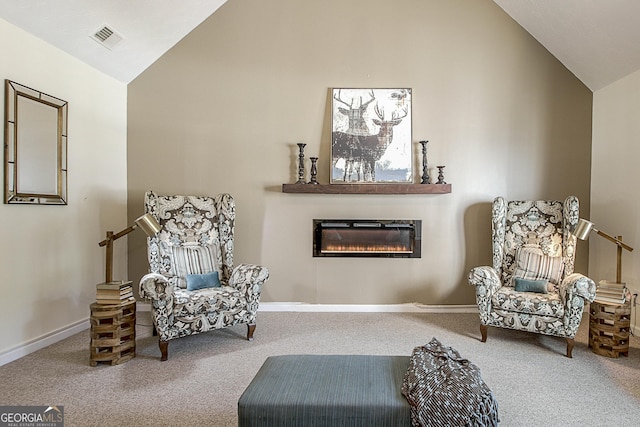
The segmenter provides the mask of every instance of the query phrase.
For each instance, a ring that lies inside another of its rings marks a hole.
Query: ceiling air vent
[[[105,25],[100,28],[93,34],[90,37],[105,47],[111,50],[118,44],[123,40],[123,37],[115,30],[107,25]]]

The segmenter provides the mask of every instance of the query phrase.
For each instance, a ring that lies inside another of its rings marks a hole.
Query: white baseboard
[[[477,313],[477,305],[427,305],[416,303],[394,304],[313,304],[298,302],[260,302],[259,311],[268,312],[288,311],[293,312],[412,312],[435,313]]]
[[[7,364],[31,353],[58,342],[73,335],[89,328],[90,326],[89,319],[87,318],[58,329],[42,336],[31,340],[12,349],[6,351],[0,354],[0,366]]]

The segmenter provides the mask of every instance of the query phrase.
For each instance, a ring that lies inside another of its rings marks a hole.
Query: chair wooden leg
[[[568,358],[572,358],[572,351],[575,343],[574,339],[569,338],[565,338],[565,339],[567,343],[567,351],[566,355]]]
[[[481,324],[480,323],[481,341],[482,342],[486,342],[487,336],[487,329],[488,329],[487,325]]]
[[[161,361],[166,361],[168,358],[168,341],[165,341],[159,340],[159,346],[161,353]]]
[[[253,336],[256,326],[255,322],[254,324],[248,324],[247,339],[249,341],[253,341]]]

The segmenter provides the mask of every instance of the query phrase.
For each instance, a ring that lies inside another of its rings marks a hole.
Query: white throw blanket
[[[484,382],[481,377],[479,368],[464,358],[453,348],[444,346],[434,337],[429,343],[413,350],[408,370],[403,381],[402,392],[411,406],[411,425],[416,427],[471,426],[494,427],[499,424],[498,405],[491,391]]]

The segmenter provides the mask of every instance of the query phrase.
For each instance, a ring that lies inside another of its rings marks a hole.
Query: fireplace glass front
[[[314,219],[313,257],[371,257],[416,258],[421,258],[421,220],[348,220]]]

